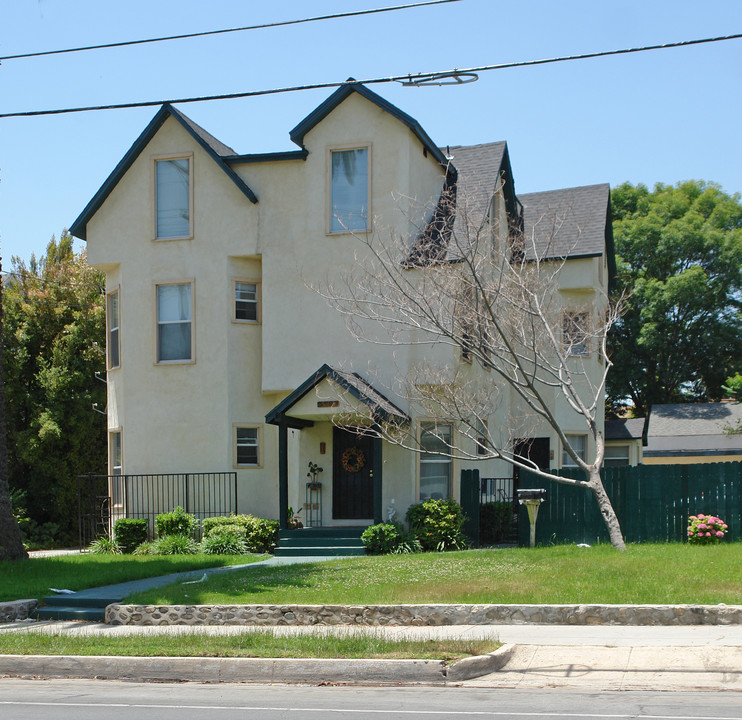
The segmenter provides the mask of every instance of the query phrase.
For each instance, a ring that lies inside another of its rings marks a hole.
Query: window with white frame
[[[156,216],[156,235],[157,239],[185,238],[191,236],[191,159],[186,157],[155,160],[155,194]]]
[[[192,347],[192,283],[187,283],[158,285],[156,291],[157,313],[157,362],[162,363],[191,361],[193,356]]]
[[[444,499],[450,496],[451,492],[452,468],[452,459],[450,455],[452,439],[452,424],[446,423],[422,422],[420,430],[420,445],[422,452],[420,456],[420,500],[431,499]]]
[[[330,188],[330,233],[366,231],[368,227],[369,193],[369,147],[332,150],[330,153],[331,159]]]
[[[259,428],[255,426],[235,426],[234,431],[234,462],[235,466],[259,466],[260,462],[259,443],[260,437],[259,432]]]
[[[605,445],[604,466],[608,467],[615,466],[626,466],[630,464],[630,448],[628,444],[623,444],[619,445]]]
[[[566,438],[576,455],[583,461],[586,459],[587,445],[587,435],[581,434],[565,434]],[[563,448],[562,453],[562,467],[578,467],[575,461],[569,454],[566,448]]]
[[[250,281],[234,280],[234,320],[242,322],[251,322],[256,323],[259,319],[259,283]]]
[[[562,333],[563,343],[566,354],[574,356],[587,356],[589,353],[589,313],[585,311],[570,311],[563,312],[562,321]]]
[[[110,481],[111,502],[114,507],[122,507],[124,503],[124,493],[122,473],[122,434],[120,430],[109,432],[109,443]]]
[[[108,294],[107,312],[108,328],[107,348],[108,352],[108,367],[111,369],[119,367],[120,363],[120,329],[119,325],[120,321],[119,306],[119,291],[117,290]]]

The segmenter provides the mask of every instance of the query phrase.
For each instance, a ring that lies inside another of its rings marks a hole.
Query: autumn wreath
[[[366,460],[364,452],[359,448],[355,447],[351,447],[342,452],[341,460],[343,468],[346,472],[353,473],[359,472],[364,467]]]

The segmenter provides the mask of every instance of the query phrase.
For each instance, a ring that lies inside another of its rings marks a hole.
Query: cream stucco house
[[[477,467],[482,477],[512,477],[511,467],[499,459],[457,461],[433,454],[441,435],[457,431],[438,418],[437,435],[430,432],[432,419],[418,416],[404,397],[390,394],[397,370],[425,355],[450,366],[468,361],[458,349],[359,343],[338,314],[313,287],[358,262],[354,235],[373,232],[381,221],[401,234],[412,234],[417,204],[434,206],[447,184],[469,184],[480,212],[504,238],[515,228],[539,234],[554,210],[567,210],[555,241],[553,231],[548,240],[554,257],[567,258],[558,289],[566,308],[602,304],[614,266],[607,184],[517,197],[506,143],[439,149],[415,120],[360,84],[342,86],[290,132],[296,151],[239,155],[171,106],[163,106],[74,223],[70,232],[87,242],[89,263],[105,271],[108,315],[108,401],[109,467],[112,503],[123,513],[128,489],[123,478],[154,473],[236,473],[236,509],[285,521],[286,508],[305,506],[308,463],[321,465],[322,505],[313,497],[314,522],[323,526],[366,525],[382,519],[391,504],[400,512],[423,497],[458,496],[460,471]],[[369,416],[369,407],[378,422],[398,422],[415,428],[425,453],[414,453],[374,437],[360,436],[334,424],[333,417]],[[544,468],[570,463],[553,431],[535,426],[533,436],[519,441]],[[553,408],[579,449],[590,451],[583,424],[557,396]],[[487,421],[490,431],[508,425],[508,400]],[[603,364],[598,352],[577,349],[599,377]],[[191,502],[208,504],[206,488]],[[472,378],[487,371],[473,363]]]

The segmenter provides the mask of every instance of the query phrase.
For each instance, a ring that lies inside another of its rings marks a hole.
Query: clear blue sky
[[[376,15],[125,48],[3,62],[0,68],[0,112],[5,112],[235,92],[311,83],[459,68],[676,41],[742,32],[741,0],[623,0],[619,3],[596,0],[464,0],[451,4]],[[715,44],[535,67],[482,73],[478,82],[460,87],[404,88],[396,84],[373,86],[374,90],[417,119],[438,145],[470,144],[506,139],[519,193],[604,182],[673,183],[694,177],[717,182],[728,192],[742,192],[742,39]],[[0,119],[0,246],[8,268],[11,254],[27,258],[43,251],[50,237],[71,224],[154,114],[156,107],[36,118]],[[209,0],[128,0],[116,3],[87,0],[0,0],[0,55],[239,26],[397,4],[392,0]],[[287,132],[331,92],[327,90],[180,106],[181,110],[239,153],[292,150]]]

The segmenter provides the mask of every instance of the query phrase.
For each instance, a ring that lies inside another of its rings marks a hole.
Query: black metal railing
[[[89,541],[90,528],[96,521],[97,505],[100,505],[100,489],[106,487],[108,533],[118,518],[147,518],[149,522],[149,536],[154,537],[156,515],[170,511],[179,506],[196,517],[200,521],[205,518],[238,513],[236,472],[213,472],[209,473],[179,473],[124,475],[87,475],[78,479],[80,518],[80,543],[83,548]],[[197,539],[201,536],[201,521],[196,533]],[[100,533],[101,528],[99,523],[93,536]]]
[[[491,545],[517,542],[518,534],[518,519],[519,515],[515,489],[518,482],[512,477],[501,477],[497,478],[480,478],[480,498],[479,539],[481,545]]]

